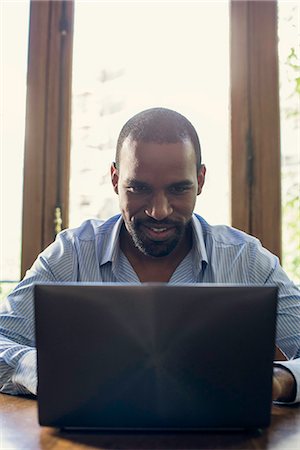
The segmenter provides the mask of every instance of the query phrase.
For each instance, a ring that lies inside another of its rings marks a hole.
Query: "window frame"
[[[232,225],[260,239],[263,245],[279,257],[281,256],[281,171],[280,148],[280,117],[279,94],[277,18],[277,1],[232,1],[230,14],[231,22],[231,146],[231,165],[232,169],[231,190]]]
[[[69,183],[70,161],[71,101],[72,65],[72,54],[74,5],[74,1],[30,1],[30,21],[28,59],[26,113],[24,168],[22,240],[21,277],[29,269],[39,253],[52,242],[60,225],[65,229],[68,225]]]

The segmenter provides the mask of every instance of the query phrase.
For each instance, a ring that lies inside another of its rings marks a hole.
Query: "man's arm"
[[[8,297],[0,303],[0,392],[12,394],[36,394],[37,383],[35,337],[34,313],[33,287],[35,282],[77,281],[77,263],[73,246],[69,239],[62,233],[38,258],[25,277]]]
[[[287,361],[276,361],[274,365],[273,392],[273,399],[279,402],[289,403],[300,402],[300,336],[299,332],[300,328],[300,293],[299,289],[288,277],[280,265],[278,258],[260,245],[252,248],[253,252],[250,265],[251,269],[252,283],[257,284],[275,285],[278,286],[278,302],[277,313],[276,336],[276,344],[281,350],[286,357]]]
[[[36,394],[37,388],[36,352],[37,351],[33,348],[23,346],[20,350],[20,346],[12,341],[7,340],[2,336],[0,336],[0,345],[2,352],[0,359],[0,391],[14,395],[23,394]],[[3,356],[6,351],[5,347],[10,349],[9,350],[10,355]]]
[[[295,378],[290,371],[282,367],[275,366],[273,373],[273,394],[272,396],[274,401],[282,403],[291,403],[295,402],[296,398],[297,390],[297,386]]]
[[[36,393],[36,356],[34,330],[33,289],[33,282],[41,280],[41,277],[32,275],[22,281],[8,298],[3,300],[0,305],[0,391],[14,395],[21,394]],[[45,282],[50,280],[45,277]]]
[[[277,402],[284,403],[296,403],[300,402],[300,358],[286,361],[279,361],[274,363],[273,390],[273,400]]]
[[[286,356],[276,345],[275,352],[275,361],[273,375],[273,391],[272,395],[273,401],[287,403],[291,403],[295,401],[297,392],[297,385],[296,380],[292,373],[279,363],[287,360]]]

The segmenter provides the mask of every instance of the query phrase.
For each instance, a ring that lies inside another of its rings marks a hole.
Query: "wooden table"
[[[63,432],[53,429],[39,426],[37,418],[37,401],[31,398],[15,397],[0,393],[0,450],[36,450],[45,449],[49,450],[66,449],[74,450],[81,449],[91,450],[96,449],[208,449],[245,449],[300,450],[300,405],[285,407],[274,406],[272,412],[272,420],[271,427],[261,433],[255,432],[251,433],[239,432],[205,432],[183,433],[137,433],[129,432],[125,433],[91,432]]]

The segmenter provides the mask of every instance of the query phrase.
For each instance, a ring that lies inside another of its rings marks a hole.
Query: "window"
[[[300,12],[299,3],[293,2],[279,2],[278,17],[279,51],[281,118],[281,166],[282,188],[282,219],[283,267],[289,275],[296,283],[300,284],[300,129],[299,125],[300,111],[300,55],[299,44],[300,33],[299,16]]]
[[[151,106],[150,101],[181,110],[195,123],[201,139],[205,161],[211,174],[210,165],[218,168],[224,175],[228,173],[227,161],[231,161],[231,201],[226,200],[230,187],[218,179],[213,181],[208,178],[205,192],[199,197],[200,211],[212,222],[228,221],[219,217],[220,204],[228,212],[231,206],[231,224],[258,237],[267,248],[280,256],[281,249],[279,106],[277,58],[277,8],[275,2],[230,1],[229,16],[230,22],[230,100],[225,107],[223,100],[213,101],[214,114],[221,104],[222,116],[228,117],[226,109],[230,103],[230,146],[225,136],[222,148],[231,147],[231,158],[227,154],[222,163],[214,159],[215,146],[210,143],[206,131],[217,133],[226,124],[222,119],[219,128],[208,127],[200,110],[188,110],[183,101],[187,95],[176,95],[176,105],[172,95],[164,89],[164,97],[156,98],[151,84],[147,83],[148,100],[130,106],[130,112],[123,107],[129,105],[130,92],[145,91],[141,68],[134,64],[125,69],[121,63],[127,58],[134,63],[140,57],[134,59],[124,46],[123,59],[117,60],[117,66],[109,60],[106,50],[122,48],[123,35],[118,34],[118,21],[122,15],[114,14],[109,29],[120,37],[114,45],[107,35],[103,44],[94,39],[87,51],[103,66],[98,66],[97,101],[94,105],[96,116],[95,123],[87,123],[84,116],[92,105],[90,92],[81,89],[84,85],[74,80],[73,100],[78,111],[74,113],[73,139],[77,138],[80,146],[72,148],[71,221],[80,222],[82,217],[74,218],[73,206],[80,204],[87,214],[99,215],[98,199],[92,199],[94,188],[85,189],[93,175],[86,170],[81,182],[82,193],[77,194],[74,185],[76,166],[85,167],[78,159],[83,146],[90,152],[89,158],[103,170],[107,163],[93,158],[101,147],[101,155],[107,153],[107,162],[111,161],[114,133],[109,124],[109,119],[114,115],[118,130],[126,118],[138,110]],[[74,1],[57,1],[31,2],[25,159],[22,267],[24,272],[32,263],[40,251],[53,240],[55,233],[54,220],[59,219],[57,211],[61,213],[63,229],[69,225],[69,165],[73,24]],[[217,13],[209,21],[213,37],[212,42],[206,37],[206,47],[201,51],[200,32],[201,14],[197,15],[196,25],[187,31],[197,43],[193,59],[207,65],[222,61],[214,74],[216,92],[220,95],[219,86],[228,73],[221,63],[227,52],[226,45],[220,38],[219,7],[225,7],[223,2],[159,2],[159,8],[171,8],[172,14],[167,14],[165,38],[161,45],[170,66],[180,73],[177,92],[181,92],[200,75],[200,71],[183,70],[184,63],[176,65],[176,52],[169,51],[173,40],[169,34],[169,22],[176,22],[173,12],[176,8],[216,8]],[[205,195],[217,181],[222,196],[213,198],[214,210],[211,214],[205,211]],[[145,47],[149,59],[154,62],[158,61],[157,44],[153,51],[151,37],[147,37]],[[167,87],[169,77],[154,64],[153,80],[160,81]],[[149,20],[142,26],[139,21],[136,26],[137,36],[146,34]],[[204,50],[213,47],[216,36],[220,39],[218,50],[210,53]],[[94,2],[75,2],[76,9],[81,4],[95,8],[100,5]],[[179,46],[181,58],[189,51],[180,41]],[[97,180],[101,195],[101,185],[107,176],[105,172]],[[143,11],[144,3],[131,2],[131,6]],[[123,87],[130,78],[134,81],[129,91]],[[176,40],[182,28],[182,20],[177,23]],[[85,209],[87,203],[98,206],[89,212]],[[124,11],[125,1],[113,5]],[[202,92],[206,109],[211,106],[207,98]],[[108,214],[112,204],[107,200],[104,204]],[[155,16],[158,30],[162,27],[159,16]],[[113,83],[114,87],[111,94],[106,90]],[[93,82],[91,78],[86,85],[89,89]],[[108,131],[107,138],[102,133],[103,128]],[[201,106],[196,96],[195,107]],[[131,26],[128,31],[130,36],[134,31]],[[105,8],[111,8],[111,4],[107,2]],[[99,21],[92,31],[99,28]],[[91,133],[92,125],[96,131]]]
[[[21,272],[21,245],[22,223],[23,168],[25,123],[26,87],[28,36],[29,13],[29,1],[19,2],[12,1],[8,2],[1,2],[1,86],[1,167],[1,228],[0,251],[0,272],[1,288],[4,292],[12,286],[8,283],[19,281]]]
[[[188,117],[197,129],[202,147],[203,161],[207,167],[207,180],[203,192],[198,198],[196,210],[212,223],[230,223],[229,123],[229,3],[201,2],[143,2],[139,3],[75,2],[73,66],[72,130],[70,202],[70,226],[77,226],[88,217],[94,216],[104,219],[119,212],[117,196],[113,192],[110,181],[110,165],[114,158],[117,136],[123,124],[135,113],[153,106],[162,106],[177,110]]]

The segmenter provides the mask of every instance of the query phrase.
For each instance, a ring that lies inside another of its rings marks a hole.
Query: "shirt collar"
[[[191,224],[192,222],[193,236],[192,261],[192,265],[194,274],[197,275],[202,269],[203,271],[208,262],[208,258],[205,246],[202,227],[200,221],[195,214],[193,214]]]
[[[193,272],[198,273],[203,269],[203,262],[207,264],[208,260],[204,242],[202,227],[200,222],[194,213],[192,217],[193,243],[192,255],[193,263]],[[108,238],[102,252],[102,257],[100,254],[100,265],[104,265],[108,262],[112,262],[116,261],[119,257],[120,253],[119,240],[119,236],[121,228],[123,224],[123,219],[121,214],[110,230]]]
[[[110,235],[106,239],[105,244],[100,255],[100,266],[105,264],[109,262],[113,262],[117,257],[118,259],[120,250],[119,245],[119,236],[121,227],[123,223],[123,219],[121,215],[119,217],[113,225],[111,229],[106,232]]]

